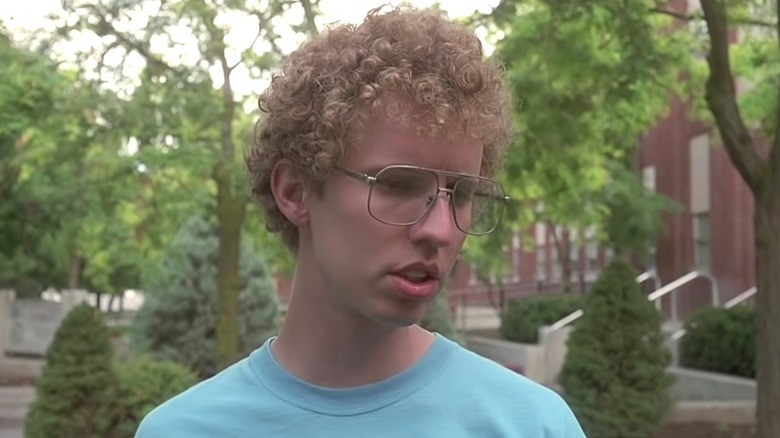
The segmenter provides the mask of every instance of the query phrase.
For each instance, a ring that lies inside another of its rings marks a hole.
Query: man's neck
[[[318,303],[315,297],[302,297],[293,293],[283,329],[271,345],[273,354],[282,367],[300,379],[319,386],[339,388],[352,387],[374,383],[392,376],[410,367],[426,352],[433,342],[434,335],[416,325],[405,327],[388,327],[364,317],[345,318],[344,309],[336,309],[333,304]]]

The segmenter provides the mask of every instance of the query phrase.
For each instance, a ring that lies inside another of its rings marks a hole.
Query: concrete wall
[[[547,327],[541,327],[538,344],[526,344],[477,336],[466,336],[466,347],[478,354],[511,368],[520,370],[525,376],[537,382],[550,387],[558,387],[558,378],[567,354],[567,341],[572,330],[568,327],[554,331]],[[671,366],[668,370],[676,379],[671,389],[673,399],[678,402],[720,402],[728,404],[740,404],[748,406],[756,400],[756,380]]]
[[[673,399],[683,401],[726,401],[755,402],[757,395],[756,380],[722,374],[677,367],[672,367],[668,370],[676,377],[676,381],[672,388]]]
[[[484,357],[488,358],[508,367],[517,370],[527,377],[535,381],[540,382],[546,381],[545,358],[545,354],[543,346],[532,344],[525,344],[477,336],[466,336],[466,347],[470,350]]]
[[[556,386],[559,374],[564,362],[566,353],[566,344],[571,328],[567,327],[553,332],[548,326],[540,329],[539,344],[526,344],[477,336],[466,336],[466,345],[471,351],[511,368],[520,370],[522,374],[537,382],[550,386]]]
[[[15,299],[15,293],[11,290],[0,290],[0,384],[10,384],[34,381],[40,376],[44,363],[43,355],[16,355],[8,353],[9,335],[11,328],[11,321],[10,308]],[[74,307],[83,302],[88,301],[89,295],[87,291],[81,290],[65,290],[60,292],[61,296],[60,307],[60,314],[62,318]]]

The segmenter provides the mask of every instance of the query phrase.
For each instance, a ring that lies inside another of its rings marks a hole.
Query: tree
[[[558,90],[565,99],[542,100],[528,110],[531,119],[551,116],[551,127],[524,125],[526,137],[561,129],[557,136],[546,137],[548,147],[530,158],[545,163],[544,155],[565,157],[554,150],[574,144],[580,134],[589,139],[594,127],[608,127],[595,132],[626,134],[637,132],[632,121],[652,122],[670,95],[662,88],[679,82],[685,86],[675,90],[684,98],[696,102],[697,95],[704,94],[705,103],[729,157],[753,195],[755,208],[753,225],[756,245],[757,309],[757,380],[758,384],[757,431],[759,438],[780,437],[780,418],[775,413],[780,401],[780,345],[772,339],[780,330],[780,271],[776,267],[780,254],[780,136],[778,130],[780,81],[777,67],[780,63],[778,4],[767,0],[700,0],[701,11],[688,15],[673,9],[676,4],[650,0],[633,0],[624,2],[551,0],[522,2],[507,0],[500,3],[493,16],[518,22],[521,34],[527,35],[524,45],[515,45],[511,53],[516,54],[529,77],[550,77],[534,74],[543,59],[559,60],[554,69],[542,69],[542,73],[561,72],[575,82],[547,81],[524,89],[531,94]],[[571,177],[571,172],[550,172],[544,187],[561,187],[576,200],[592,179]],[[595,105],[607,111],[617,111],[606,118],[578,117],[581,106]],[[687,55],[681,63],[678,58],[680,53],[706,53],[705,83],[698,82],[700,71],[694,56]],[[753,89],[738,93],[735,83],[737,77],[750,81]],[[690,23],[707,29],[700,35],[685,31],[680,25]],[[594,155],[573,155],[597,158],[607,142],[592,143]],[[511,39],[518,31],[502,25],[499,19],[495,25]],[[608,103],[603,97],[633,97]],[[546,108],[564,115],[558,118],[546,112]],[[570,41],[570,46],[554,46],[561,40]],[[626,52],[615,51],[615,47],[633,48]],[[572,180],[583,186],[570,190]],[[510,68],[510,81],[518,77]],[[655,56],[660,51],[673,57]],[[611,93],[601,94],[604,85]],[[533,14],[541,15],[546,21],[535,18]],[[523,175],[518,170],[507,174]],[[625,110],[626,118],[617,113]],[[552,22],[557,26],[540,25]],[[520,75],[520,83],[527,81]]]
[[[668,16],[647,21],[645,0],[626,1],[504,0],[489,15],[475,18],[475,22],[488,27],[494,36],[497,57],[506,64],[508,82],[513,98],[518,135],[510,151],[502,179],[514,201],[506,213],[504,230],[482,240],[487,251],[469,248],[470,260],[478,260],[487,256],[509,239],[507,233],[534,223],[554,224],[579,236],[570,238],[556,232],[556,248],[564,268],[569,265],[569,245],[582,237],[589,228],[595,228],[600,240],[621,251],[633,251],[641,256],[661,229],[661,213],[672,209],[671,202],[643,188],[633,166],[634,152],[640,144],[639,138],[667,109],[670,84],[678,83],[675,77],[688,54],[673,37],[664,37],[659,32],[673,20]],[[630,233],[612,226],[627,217],[643,218],[634,222]],[[617,198],[635,201],[631,203],[615,202]],[[563,275],[564,283],[570,280],[570,275]]]
[[[159,275],[144,287],[146,298],[133,323],[131,338],[136,349],[146,351],[159,358],[174,361],[196,372],[201,378],[212,376],[220,370],[217,346],[218,339],[217,324],[218,278],[219,234],[215,221],[207,221],[196,217],[188,221],[182,228],[162,258]],[[279,320],[278,296],[268,269],[262,257],[256,253],[248,239],[244,238],[239,261],[238,285],[239,289],[237,314],[239,357],[245,356],[277,332]]]
[[[60,68],[43,53],[14,45],[8,38],[1,37],[0,44],[4,82],[0,91],[0,155],[3,169],[0,184],[0,227],[3,231],[0,240],[0,282],[24,294],[38,294],[47,286],[75,288],[88,285],[104,291],[115,290],[117,274],[128,272],[124,268],[137,253],[132,245],[122,244],[133,240],[119,210],[128,201],[136,171],[131,160],[118,154],[122,131],[116,127],[117,99],[112,93],[97,90],[76,71]]]
[[[0,75],[3,79],[0,89],[0,286],[15,289],[22,296],[43,290],[36,274],[36,259],[34,252],[38,245],[40,234],[27,232],[34,226],[26,221],[25,208],[19,189],[23,175],[24,154],[35,139],[31,128],[43,121],[50,111],[49,102],[54,101],[58,90],[66,80],[54,72],[45,58],[15,47],[7,36],[0,32]]]
[[[662,317],[648,300],[635,280],[635,269],[620,259],[615,259],[606,268],[585,301],[584,314],[572,332],[567,343],[567,356],[559,379],[569,402],[588,436],[603,438],[649,438],[660,425],[671,404],[671,397],[668,390],[674,379],[665,372],[671,361],[671,354],[665,346],[661,327]]]
[[[238,265],[241,235],[247,213],[249,198],[243,178],[239,144],[245,144],[252,124],[242,123],[241,109],[248,97],[237,93],[235,79],[238,73],[258,79],[277,63],[282,51],[277,44],[280,35],[274,25],[281,16],[292,22],[285,14],[292,8],[303,9],[303,24],[291,25],[293,33],[316,32],[317,2],[309,0],[294,2],[275,0],[264,2],[189,0],[146,2],[71,0],[63,3],[70,13],[57,33],[69,37],[75,32],[90,32],[101,39],[102,46],[83,53],[82,60],[96,64],[98,75],[110,77],[113,85],[129,93],[137,111],[132,113],[139,133],[134,137],[139,157],[164,153],[177,155],[195,183],[183,191],[205,189],[214,203],[219,225],[218,289],[219,293],[217,330],[219,367],[224,368],[238,357]],[[140,75],[127,78],[127,65],[111,65],[107,60],[117,55],[123,59],[140,60],[143,65]],[[256,34],[235,43],[237,34],[230,31],[248,20],[254,21]],[[263,55],[257,55],[256,46],[259,41]]]
[[[757,306],[757,438],[775,438],[780,436],[780,418],[777,414],[777,408],[780,404],[780,343],[775,339],[780,330],[780,269],[776,269],[780,261],[780,129],[780,76],[777,69],[780,62],[778,38],[780,38],[780,1],[772,6],[767,1],[741,2],[735,7],[728,8],[722,0],[700,0],[707,27],[709,46],[707,61],[709,72],[705,90],[707,106],[712,113],[722,142],[731,160],[753,195],[755,208],[753,223],[756,249]],[[771,15],[771,20],[763,25],[774,33],[772,40],[762,36],[756,55],[762,58],[762,68],[753,72],[758,90],[772,97],[771,111],[761,114],[762,133],[751,129],[742,114],[735,86],[735,76],[730,55],[731,35],[740,19],[729,18],[729,14],[748,14],[761,11],[773,13],[755,16],[754,25],[761,23],[760,19]]]
[[[37,396],[25,420],[25,433],[28,438],[63,436],[101,438],[109,438],[113,436],[119,400],[117,396],[118,381],[112,366],[113,351],[99,311],[86,304],[81,304],[70,311],[55,334],[54,338],[46,354],[46,364],[37,385]]]

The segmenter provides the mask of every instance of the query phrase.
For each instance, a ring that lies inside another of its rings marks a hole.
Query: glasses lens
[[[463,230],[471,234],[486,234],[494,230],[502,217],[505,205],[505,194],[500,184],[492,180],[481,178],[464,178],[457,181],[453,189],[454,193],[453,202],[456,223]]]
[[[417,169],[398,167],[388,167],[379,172],[376,176],[376,180],[371,189],[369,200],[369,213],[378,220],[389,224],[404,225],[412,224],[425,214],[430,201],[437,191],[437,177],[433,172]]]

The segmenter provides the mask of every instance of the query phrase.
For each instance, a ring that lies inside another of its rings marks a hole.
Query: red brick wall
[[[664,219],[666,231],[658,240],[657,253],[657,264],[659,275],[665,285],[694,269],[694,250],[692,216],[690,212],[691,196],[691,178],[690,139],[709,130],[702,124],[688,119],[686,106],[677,99],[671,105],[669,113],[643,137],[643,146],[637,153],[637,163],[640,170],[646,166],[656,166],[656,190],[678,202],[684,208],[681,213],[667,214]],[[710,234],[711,271],[717,279],[722,303],[754,285],[754,244],[752,232],[752,198],[746,186],[731,163],[725,149],[715,141],[713,136],[710,158]],[[680,316],[684,316],[699,306],[708,304],[711,300],[709,283],[703,279],[698,279],[678,291]],[[664,307],[669,310],[670,301],[664,300]]]

